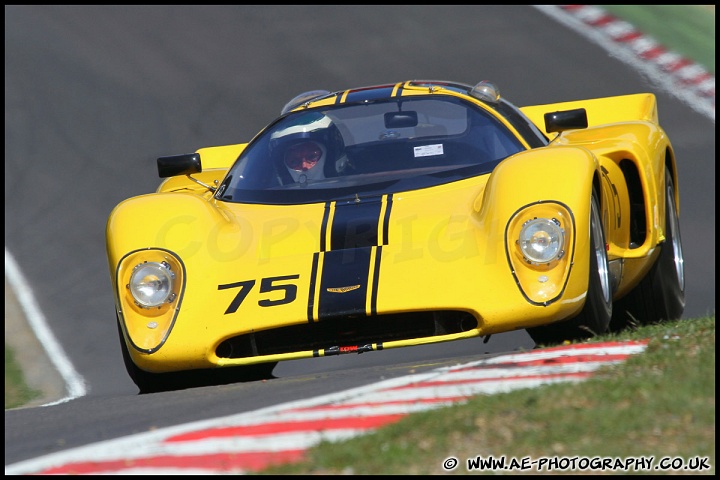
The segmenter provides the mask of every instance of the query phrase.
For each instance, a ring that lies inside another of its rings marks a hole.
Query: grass
[[[714,316],[644,327],[628,333],[598,337],[593,341],[651,339],[646,352],[632,357],[623,364],[605,367],[583,383],[553,385],[488,396],[477,396],[465,404],[407,416],[403,420],[360,437],[337,443],[324,442],[307,451],[303,462],[272,467],[259,473],[266,474],[445,474],[441,464],[448,456],[459,459],[460,465],[452,473],[469,473],[466,461],[478,456],[511,459],[559,457],[615,458],[654,457],[656,466],[662,457],[678,458],[680,462],[701,459],[712,467],[700,473],[715,474],[715,320]],[[657,471],[651,473],[693,473],[697,472]],[[625,473],[611,470],[593,473]],[[556,469],[552,473],[573,473]],[[574,473],[589,473],[575,469]]]
[[[711,74],[715,74],[715,5],[600,5],[601,8],[616,17],[627,21],[640,31],[649,34],[659,43],[667,48],[704,66]]]
[[[24,405],[31,400],[39,396],[40,393],[30,388],[25,384],[22,372],[14,357],[12,350],[5,344],[5,409],[18,407]]]

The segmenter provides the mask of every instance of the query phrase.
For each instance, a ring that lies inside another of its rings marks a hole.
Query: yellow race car
[[[189,153],[156,159],[161,182],[156,192],[127,199],[114,208],[107,221],[106,244],[120,339],[127,370],[141,392],[183,388],[201,379],[220,379],[219,372],[237,380],[268,376],[278,361],[371,351],[456,340],[525,328],[538,345],[577,340],[614,330],[681,317],[684,307],[684,268],[679,222],[679,197],[675,154],[668,137],[658,123],[656,96],[646,93],[519,107],[505,100],[491,81],[472,85],[442,81],[408,81],[332,92],[312,90],[288,101],[278,117],[247,143],[204,148]]]

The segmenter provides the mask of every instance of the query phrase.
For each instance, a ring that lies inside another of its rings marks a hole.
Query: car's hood
[[[414,191],[310,204],[276,206],[240,204],[224,204],[220,207],[237,227],[237,252],[244,252],[231,267],[215,269],[220,286],[239,281],[238,272],[252,272],[257,281],[286,278],[297,284],[300,291],[309,291],[308,316],[315,318],[343,315],[373,314],[384,297],[421,294],[424,289],[446,287],[452,284],[446,280],[461,263],[468,269],[466,259],[488,254],[478,224],[479,203],[486,179],[478,177],[467,181]],[[503,243],[499,240],[490,255],[496,256]]]

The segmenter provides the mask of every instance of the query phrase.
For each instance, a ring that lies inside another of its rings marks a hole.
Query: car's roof
[[[427,93],[432,93],[438,89],[448,90],[468,96],[474,87],[464,83],[442,80],[408,80],[399,82],[357,87],[332,92],[325,90],[316,90],[302,93],[291,100],[283,109],[284,113],[300,106],[309,107],[315,102],[330,103],[347,103],[369,101],[400,96],[404,89],[413,89],[428,88]]]

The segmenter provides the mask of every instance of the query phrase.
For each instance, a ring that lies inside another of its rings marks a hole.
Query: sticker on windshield
[[[441,155],[444,153],[442,144],[437,144],[433,145],[430,145],[414,147],[414,157],[421,157]]]

